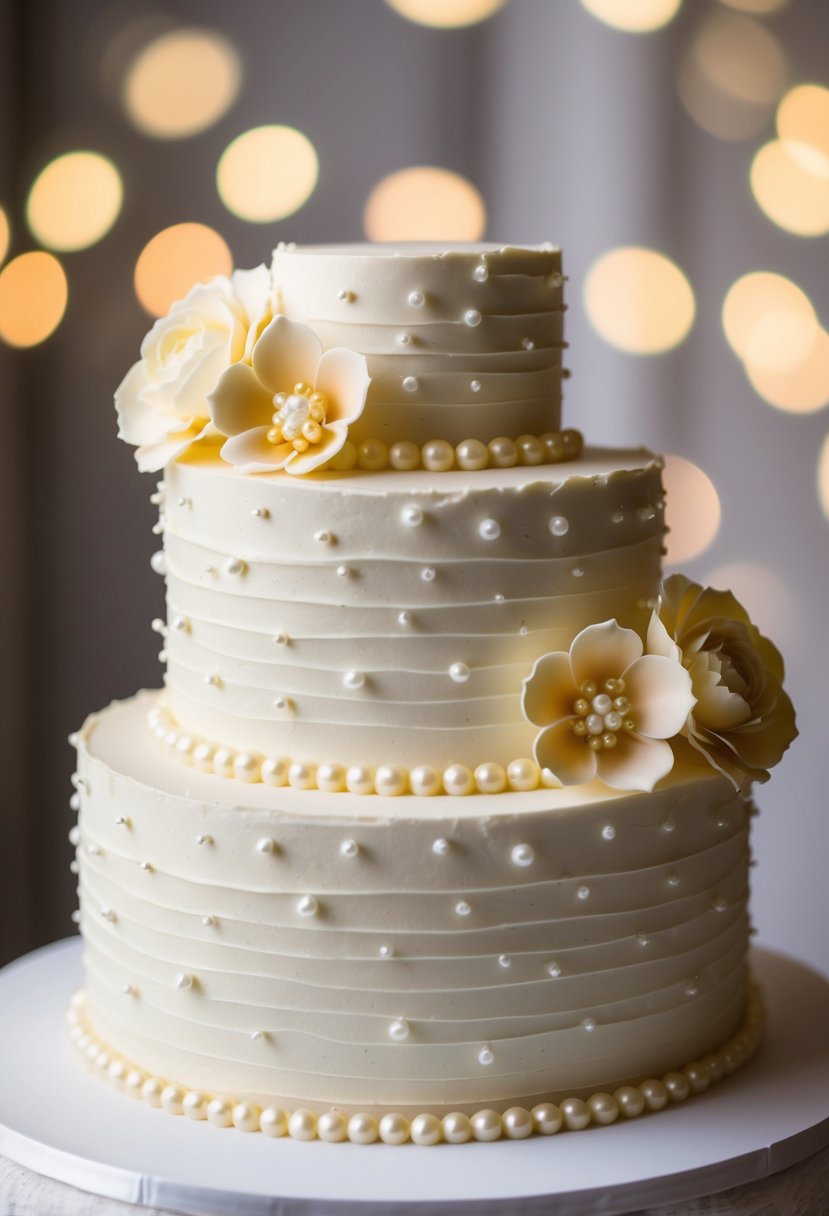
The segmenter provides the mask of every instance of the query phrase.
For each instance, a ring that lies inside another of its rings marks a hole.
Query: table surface
[[[646,1213],[650,1216],[829,1216],[829,983],[801,964],[767,951],[755,951],[753,966],[763,984],[770,1016],[767,1044],[745,1070],[704,1095],[660,1114],[609,1128],[524,1141],[435,1148],[306,1144],[222,1131],[169,1116],[129,1100],[80,1068],[62,1026],[66,995],[80,977],[80,948],[75,938],[37,952],[0,973],[0,1212],[5,1216],[60,1216],[178,1212],[254,1216],[351,1213],[529,1214]],[[42,1067],[33,1073],[29,1061],[37,1057]],[[81,1108],[82,1118],[71,1119],[73,1105]]]

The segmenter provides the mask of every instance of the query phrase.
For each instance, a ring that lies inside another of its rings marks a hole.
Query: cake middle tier
[[[220,746],[316,763],[445,767],[509,761],[530,755],[535,730],[521,716],[521,686],[538,656],[566,648],[580,628],[610,618],[642,631],[659,587],[664,527],[660,461],[646,451],[593,451],[565,466],[484,470],[478,473],[324,474],[309,478],[241,476],[206,450],[175,461],[166,471],[164,512],[168,608],[166,701],[180,728]]]

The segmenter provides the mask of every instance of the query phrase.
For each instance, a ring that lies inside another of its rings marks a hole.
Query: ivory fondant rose
[[[676,659],[646,654],[639,634],[611,620],[586,627],[575,637],[568,652],[554,652],[539,658],[524,685],[522,708],[528,721],[543,728],[534,743],[534,755],[541,768],[550,770],[563,785],[585,784],[597,776],[608,786],[622,790],[651,790],[673,767],[674,754],[667,740],[680,732],[694,704],[690,676]]]
[[[229,437],[220,451],[223,458],[245,472],[254,473],[284,468],[291,474],[307,473],[334,457],[346,441],[349,426],[363,413],[369,381],[365,357],[343,347],[324,352],[318,336],[308,327],[279,314],[267,326],[253,348],[251,364],[238,363],[226,368],[209,399],[210,416],[217,430]]]
[[[137,447],[136,460],[141,471],[157,472],[199,438],[215,432],[209,416],[207,398],[228,366],[251,358],[256,341],[271,318],[271,278],[266,266],[247,271],[235,271],[230,279],[222,276],[194,287],[185,298],[173,305],[167,315],[157,320],[141,344],[141,359],[135,363],[115,392],[120,437]]]
[[[679,573],[665,580],[659,612],[653,612],[647,638],[649,653],[679,660],[690,674],[696,702],[682,730],[691,744],[706,756],[715,768],[730,778],[736,787],[744,790],[752,781],[763,782],[769,778],[768,769],[777,763],[797,734],[793,705],[781,686],[785,668],[779,652],[754,626],[743,607],[731,593],[701,587]]]

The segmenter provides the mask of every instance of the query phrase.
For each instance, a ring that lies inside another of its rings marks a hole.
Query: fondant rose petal
[[[639,734],[622,732],[617,737],[617,746],[596,753],[597,759],[598,775],[604,783],[614,789],[630,791],[651,791],[659,780],[671,771],[674,761],[674,755],[670,745],[664,741],[647,738]]]
[[[246,327],[244,348],[237,357],[249,361],[252,356],[252,350],[270,318],[273,291],[270,272],[264,263],[253,269],[233,271],[232,284],[241,309]]]
[[[752,783],[764,783],[769,780],[770,773],[763,769],[748,769],[726,741],[708,733],[691,730],[687,736],[689,742],[716,770],[729,779],[738,791],[747,792]]]
[[[729,690],[720,680],[719,672],[712,668],[708,660],[711,656],[706,651],[693,656],[689,669],[697,702],[695,709],[695,717],[714,731],[727,730],[747,722],[752,715],[750,706],[742,696]]]
[[[677,661],[681,661],[681,651],[679,647],[669,634],[656,611],[651,614],[647,632],[647,653],[659,655]]]
[[[669,739],[680,731],[695,703],[691,677],[681,664],[671,659],[656,655],[644,655],[633,663],[624,673],[625,695],[631,702],[631,710],[637,732],[655,739]]]
[[[578,785],[588,783],[595,777],[597,769],[596,753],[588,747],[584,739],[574,735],[571,728],[572,718],[568,718],[545,728],[536,738],[533,750],[536,761],[542,769],[549,769],[562,785]]]
[[[252,368],[243,363],[234,363],[222,373],[215,388],[207,397],[207,406],[212,420],[218,431],[227,436],[236,436],[257,427],[271,426],[274,411],[273,396],[262,388]]]
[[[317,368],[322,356],[322,345],[319,338],[310,328],[283,315],[278,315],[267,325],[253,348],[252,362],[256,375],[263,387],[273,395],[280,392],[292,393],[296,383],[303,382],[315,387]]]
[[[774,714],[765,720],[743,726],[731,733],[730,740],[741,759],[753,767],[760,768],[772,767],[777,764],[797,734],[795,713],[791,700],[781,688],[774,710]]]
[[[579,686],[586,681],[594,681],[599,685],[609,678],[618,678],[643,652],[643,643],[635,631],[620,626],[614,619],[599,624],[588,626],[577,635],[570,646],[570,658],[575,682]]]
[[[284,467],[287,461],[295,450],[290,443],[275,445],[268,442],[267,435],[270,428],[263,425],[227,439],[221,449],[221,457],[245,473],[270,472]]]
[[[206,335],[204,341],[200,343],[200,356],[179,379],[174,390],[169,395],[169,400],[176,413],[181,417],[192,416],[194,402],[202,416],[208,414],[207,404],[208,396],[216,387],[223,372],[228,366],[228,346],[225,340]]]
[[[286,472],[295,475],[301,475],[312,471],[331,459],[340,451],[347,437],[347,425],[343,423],[338,423],[331,427],[324,428],[322,441],[317,445],[309,447],[306,452],[294,455],[286,465]]]
[[[364,356],[345,348],[335,348],[328,351],[322,356],[317,373],[315,387],[328,397],[329,405],[326,416],[328,424],[338,421],[352,423],[362,414],[370,381],[367,362]]]
[[[573,677],[569,654],[565,652],[552,652],[538,659],[524,685],[522,708],[525,718],[537,726],[547,726],[573,714],[574,703],[579,694]]]
[[[195,424],[170,431],[165,438],[154,443],[139,446],[134,454],[140,472],[157,472],[189,448],[192,444],[206,435],[211,429],[210,424],[198,420]]]
[[[143,363],[139,360],[128,372],[115,392],[115,404],[118,422],[118,437],[133,445],[156,443],[165,436],[171,425],[179,425],[176,419],[169,414],[147,408],[144,398],[144,391],[147,383]]]

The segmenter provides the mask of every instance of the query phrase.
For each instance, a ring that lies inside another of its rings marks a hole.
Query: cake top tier
[[[141,356],[115,393],[121,437],[138,446],[138,466],[147,472],[161,469],[195,441],[223,435],[221,458],[245,473],[286,471],[294,475],[327,468],[469,470],[515,463],[555,463],[578,456],[580,437],[560,432],[564,303],[560,250],[552,246],[442,245],[415,242],[398,245],[278,246],[271,264],[199,284],[157,321],[142,343]]]

